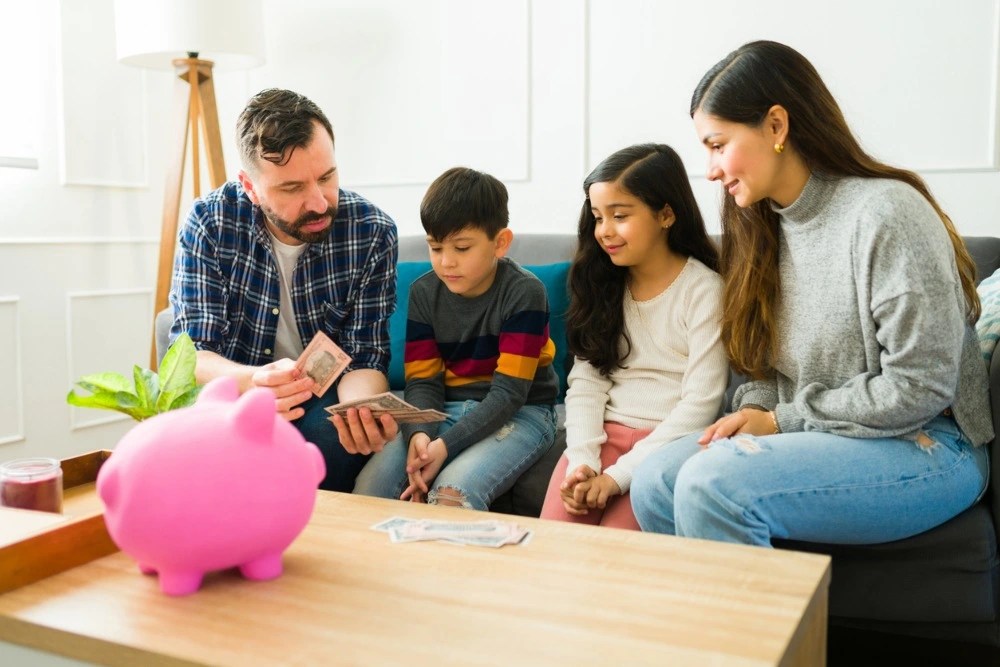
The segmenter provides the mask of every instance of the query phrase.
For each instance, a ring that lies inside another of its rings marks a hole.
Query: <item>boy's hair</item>
[[[303,95],[284,89],[265,89],[251,98],[239,117],[237,123],[237,141],[243,166],[247,171],[255,171],[260,159],[266,160],[280,166],[287,162],[295,148],[304,148],[312,141],[314,132],[314,121],[319,122],[333,141],[334,137],[330,121],[319,107]]]
[[[498,232],[508,226],[509,219],[507,190],[503,183],[491,175],[464,167],[455,167],[441,174],[429,187],[421,203],[420,214],[422,226],[429,237],[438,241],[442,241],[456,232],[469,227],[483,230],[491,240],[495,238]]]

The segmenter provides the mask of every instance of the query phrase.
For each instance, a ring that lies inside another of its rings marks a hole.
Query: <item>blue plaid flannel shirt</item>
[[[186,330],[198,349],[213,351],[234,362],[255,366],[272,362],[280,297],[279,274],[260,208],[252,204],[239,183],[234,180],[196,201],[179,236],[170,296],[174,319],[170,334],[171,342]],[[389,360],[388,320],[396,304],[397,227],[391,218],[360,195],[340,189],[339,210],[327,240],[311,244],[298,260],[291,289],[297,326],[304,345],[320,330],[324,331],[353,358],[348,370],[371,368],[386,374]]]

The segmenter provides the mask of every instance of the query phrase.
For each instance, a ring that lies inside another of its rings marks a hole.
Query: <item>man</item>
[[[277,410],[323,451],[328,472],[320,488],[350,492],[367,458],[395,436],[399,427],[389,415],[376,421],[367,408],[349,411],[346,420],[337,416],[332,426],[323,407],[387,391],[388,319],[395,306],[397,231],[391,218],[359,195],[340,189],[331,124],[319,107],[303,96],[287,90],[269,89],[254,95],[238,119],[237,136],[242,167],[239,177],[196,201],[180,234],[170,299],[174,314],[170,340],[187,331],[198,349],[196,376],[200,384],[220,376],[236,376],[242,390],[266,386],[277,396]],[[320,398],[313,396],[314,379],[295,368],[295,361],[316,333],[322,330],[353,358],[340,380]]]

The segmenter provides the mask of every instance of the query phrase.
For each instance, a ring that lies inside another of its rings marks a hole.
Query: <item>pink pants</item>
[[[565,510],[560,493],[560,487],[567,474],[568,460],[563,454],[552,475],[541,513],[541,518],[635,530],[641,530],[632,511],[629,493],[612,497],[603,510],[594,508],[588,510],[586,515],[578,516],[570,514]],[[606,469],[616,462],[620,456],[630,451],[637,442],[648,435],[650,431],[631,428],[618,423],[606,422],[604,428],[608,438],[601,448],[600,456],[602,469]]]

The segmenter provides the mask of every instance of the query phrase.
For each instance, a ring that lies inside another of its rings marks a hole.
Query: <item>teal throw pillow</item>
[[[389,323],[390,348],[391,354],[388,377],[391,390],[401,390],[405,387],[404,358],[409,286],[419,277],[431,270],[431,265],[428,260],[418,262],[398,262],[397,267],[397,300],[396,309],[390,318]]]
[[[982,281],[977,288],[982,307],[981,314],[976,324],[976,330],[980,345],[981,352],[988,366],[1000,338],[1000,268],[994,274]]]
[[[568,360],[566,337],[566,325],[565,318],[569,303],[568,282],[568,272],[571,263],[567,262],[539,265],[525,265],[523,268],[533,273],[543,283],[548,297],[550,313],[549,322],[550,337],[556,346],[556,352],[553,364],[559,378],[560,388],[558,399],[561,403],[564,399],[567,386]]]

